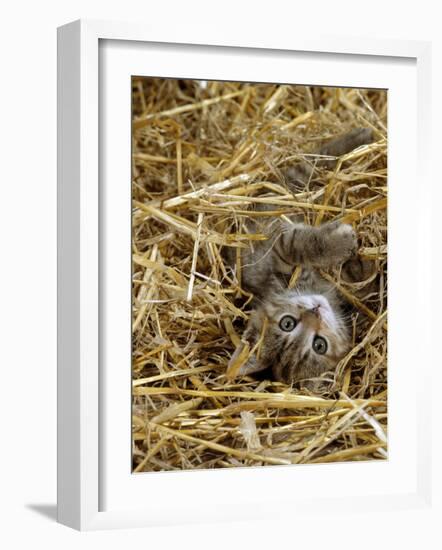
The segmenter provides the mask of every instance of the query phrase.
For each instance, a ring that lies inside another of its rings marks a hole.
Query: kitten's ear
[[[238,376],[242,376],[263,370],[268,366],[259,358],[260,342],[263,338],[266,324],[264,313],[260,311],[254,310],[251,314],[248,324],[242,337],[240,342],[232,356],[229,362],[226,374],[228,378],[232,379]]]

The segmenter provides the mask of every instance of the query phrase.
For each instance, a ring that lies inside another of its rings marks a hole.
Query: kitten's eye
[[[328,348],[328,346],[327,342],[323,337],[319,336],[315,336],[314,340],[313,341],[313,348],[316,353],[322,355],[326,353]]]
[[[281,318],[279,325],[280,329],[286,332],[290,332],[296,327],[297,323],[296,319],[290,315],[286,315]]]

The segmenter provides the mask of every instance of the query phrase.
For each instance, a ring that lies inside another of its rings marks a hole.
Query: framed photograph
[[[323,512],[338,504],[340,510],[428,507],[431,498],[430,437],[426,420],[430,404],[424,388],[429,378],[430,273],[428,212],[432,192],[427,175],[429,47],[427,43],[353,39],[283,38],[271,45],[261,40],[207,43],[197,37],[167,36],[136,25],[82,21],[59,28],[58,89],[59,225],[58,520],[78,530],[276,517]]]

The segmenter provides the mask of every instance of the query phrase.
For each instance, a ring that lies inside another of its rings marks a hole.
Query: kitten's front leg
[[[289,265],[297,264],[301,265],[305,264],[320,267],[329,267],[338,265],[346,261],[356,253],[357,247],[356,235],[351,225],[338,222],[331,222],[318,227],[314,227],[303,224],[285,225],[281,233],[275,242],[274,250],[277,257]]]

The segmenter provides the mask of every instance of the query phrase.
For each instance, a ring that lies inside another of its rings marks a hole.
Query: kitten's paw
[[[358,283],[370,279],[374,278],[377,271],[376,268],[375,263],[370,261],[365,261],[359,257],[356,256],[349,259],[343,266],[342,275],[344,280],[353,283]]]
[[[325,232],[325,243],[330,256],[336,264],[342,263],[356,254],[357,250],[357,236],[351,225],[337,222],[333,222],[324,226],[322,230]]]

